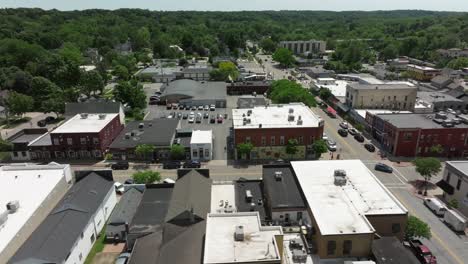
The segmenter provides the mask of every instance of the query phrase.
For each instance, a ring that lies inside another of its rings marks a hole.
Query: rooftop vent
[[[125,133],[125,139],[130,139],[131,135],[130,133]]]
[[[82,113],[81,115],[80,113],[81,119],[86,119],[88,116],[88,114],[86,113]]]
[[[282,181],[282,172],[280,171],[276,171],[275,174],[275,180],[278,181]]]
[[[291,114],[288,115],[288,120],[289,122],[293,122],[295,120],[295,116]]]
[[[244,241],[244,227],[242,226],[236,226],[234,235],[235,241]]]
[[[346,179],[346,171],[342,170],[335,170],[334,173],[334,184],[338,186],[341,186],[346,185],[347,180]]]
[[[300,115],[298,116],[297,125],[302,125],[303,123],[303,121]]]
[[[98,116],[100,120],[104,120],[106,118],[106,114],[99,114]]]
[[[144,123],[139,123],[138,127],[139,129],[143,129],[144,127]]]
[[[12,214],[16,212],[19,208],[20,207],[19,202],[18,200],[14,200],[16,201],[12,201],[8,202],[6,206],[9,213]]]
[[[260,128],[262,128],[262,124],[260,122],[259,127]]]
[[[245,194],[246,194],[245,198],[247,202],[251,202],[253,197],[251,190],[246,190]]]
[[[294,109],[293,108],[289,108],[289,112],[288,110],[289,114],[290,114],[294,113]]]

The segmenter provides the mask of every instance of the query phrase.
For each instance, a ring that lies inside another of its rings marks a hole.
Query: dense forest
[[[166,12],[131,9],[123,9],[114,11],[100,10],[73,11],[65,12],[54,10],[46,11],[39,9],[0,9],[0,89],[14,91],[8,106],[13,114],[20,114],[26,110],[40,110],[59,113],[63,110],[63,102],[76,100],[78,96],[104,92],[103,87],[109,77],[109,71],[123,81],[117,88],[117,94],[125,100],[130,97],[141,99],[141,94],[128,95],[135,88],[142,88],[135,82],[130,80],[137,62],[151,62],[150,54],[155,58],[181,56],[169,45],[178,45],[190,56],[238,55],[247,40],[257,41],[274,48],[279,40],[315,39],[326,40],[330,49],[337,49],[334,58],[337,68],[344,66],[352,68],[355,63],[366,62],[406,55],[426,60],[437,61],[435,50],[441,48],[466,47],[468,42],[468,13],[416,11],[343,12],[308,11],[211,12]],[[97,71],[89,72],[81,71],[78,66],[84,63],[84,53],[89,48],[97,48],[104,59],[97,65]],[[129,41],[134,53],[123,55],[115,51],[115,46]],[[145,106],[140,102],[127,101],[128,105]],[[24,108],[28,105],[34,105],[29,109]]]

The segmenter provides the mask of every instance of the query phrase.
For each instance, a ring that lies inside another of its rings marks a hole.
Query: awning
[[[442,180],[438,182],[435,184],[439,187],[445,192],[450,195],[453,195],[454,193],[454,187],[449,184],[449,183],[444,180]]]
[[[340,102],[341,103],[337,103],[337,105],[338,109],[344,112],[345,113],[347,113],[350,109],[348,106]]]

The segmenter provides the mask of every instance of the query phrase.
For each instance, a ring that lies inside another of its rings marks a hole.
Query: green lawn
[[[104,227],[99,236],[99,237],[95,242],[84,263],[85,264],[91,264],[96,254],[103,251],[105,244],[104,242],[105,238],[105,229]]]
[[[3,162],[9,160],[10,156],[10,153],[8,152],[0,152],[0,162]]]

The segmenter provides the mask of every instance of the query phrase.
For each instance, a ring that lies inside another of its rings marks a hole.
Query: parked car
[[[204,108],[205,111],[209,111],[210,110],[210,106],[209,105],[205,105]]]
[[[393,168],[383,163],[377,163],[374,168],[376,171],[380,171],[384,172],[391,173],[393,172]]]
[[[348,130],[349,134],[353,135],[353,136],[359,133],[358,132],[355,128],[351,128],[349,129]]]
[[[134,184],[134,180],[130,178],[130,179],[125,180],[124,184]]]
[[[175,110],[179,109],[178,108],[178,104],[177,103],[173,103],[172,105],[172,109]]]
[[[197,108],[194,104],[191,108],[191,110],[197,110]]]
[[[118,182],[114,182],[115,191],[119,194],[123,194],[124,192],[124,187],[122,183]]]
[[[52,123],[56,121],[56,118],[52,116],[48,116],[44,119],[47,124],[48,124]]]
[[[111,167],[112,170],[127,170],[129,167],[129,163],[126,161],[119,161],[117,162],[112,164]]]
[[[151,105],[157,105],[159,102],[160,101],[154,100],[150,100],[148,104]]]
[[[210,111],[215,111],[216,108],[214,104],[210,105]]]
[[[190,110],[192,108],[188,105],[186,105],[185,108],[185,110]]]
[[[210,119],[210,123],[215,123],[216,121],[216,119],[214,115],[211,115]]]
[[[208,119],[209,118],[209,114],[208,113],[204,113],[203,116],[204,119]]]
[[[188,117],[188,123],[194,123],[195,121],[195,117],[191,115]]]
[[[131,255],[131,253],[125,252],[123,253],[121,253],[118,257],[115,262],[115,264],[126,264],[128,261]]]
[[[338,129],[338,134],[342,136],[343,137],[347,137],[348,135],[348,134],[347,130],[343,129]]]
[[[222,123],[223,122],[223,118],[221,114],[219,114],[217,118],[217,123]]]
[[[436,258],[432,253],[429,248],[425,245],[419,240],[414,239],[409,241],[409,244],[414,253],[421,263],[426,264],[437,264],[437,262]]]
[[[183,168],[199,168],[201,167],[201,163],[199,161],[191,160],[189,161],[188,161],[184,163]]]
[[[449,209],[448,208],[444,215],[444,220],[443,218],[444,223],[448,225],[451,229],[457,232],[464,232],[468,224],[468,221],[464,216],[457,212],[453,210]]]
[[[185,106],[181,104],[179,106],[179,110],[184,110],[185,108]]]
[[[329,138],[327,134],[325,133],[323,133],[322,138],[324,140],[328,140]]]
[[[375,146],[369,143],[365,143],[367,144],[364,144],[364,147],[370,152],[375,152]]]
[[[201,113],[197,113],[195,121],[197,123],[201,123],[202,121],[202,114]]]
[[[164,163],[163,164],[163,169],[179,169],[181,166],[181,162],[179,161],[169,161]]]
[[[447,210],[447,208],[443,202],[436,198],[424,198],[424,205],[426,205],[432,212],[438,216],[444,216]]]
[[[40,120],[37,122],[37,126],[40,127],[45,127],[47,124],[48,123],[44,120]]]
[[[204,106],[203,108],[203,105],[199,105],[201,106],[198,106],[198,110],[203,110]]]
[[[355,136],[354,134],[354,139],[359,142],[361,142],[361,143],[365,141],[364,136],[363,138],[362,134],[356,134]]]
[[[180,112],[177,113],[177,118],[180,119],[182,118],[182,113]]]
[[[188,115],[189,114],[185,113],[182,115],[182,119],[188,119]]]
[[[327,140],[326,142],[327,146],[330,151],[336,151],[337,149],[336,142],[335,142],[332,140]]]
[[[344,129],[348,129],[349,125],[346,121],[344,121],[340,123],[339,126],[343,128]]]
[[[148,99],[151,101],[153,100],[160,101],[160,97],[158,96],[152,96]]]
[[[167,111],[168,110],[172,109],[172,104],[167,104],[166,107]]]

